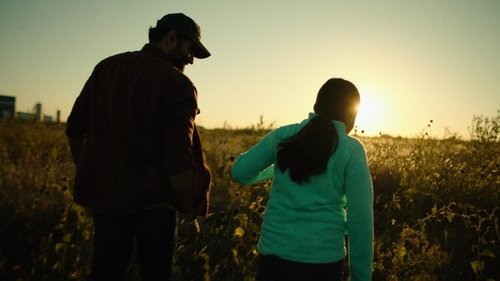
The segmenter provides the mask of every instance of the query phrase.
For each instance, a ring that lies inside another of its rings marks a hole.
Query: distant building
[[[40,103],[36,103],[33,108],[31,112],[17,112],[17,116],[16,117],[17,119],[26,120],[32,120],[38,122],[52,122],[52,118],[51,116],[43,115],[42,112],[42,104]]]
[[[36,103],[34,107],[35,116],[35,120],[40,122],[41,120],[42,122],[42,116],[43,118],[42,111],[42,104],[40,103]]]
[[[18,119],[25,120],[35,120],[36,118],[35,114],[33,113],[21,112],[17,112],[16,118]]]
[[[0,95],[0,118],[15,118],[23,120],[28,120],[40,122],[54,122],[54,117],[49,115],[44,115],[42,109],[42,103],[36,103],[30,112],[18,112],[16,113],[15,109],[16,97],[10,96],[4,96]],[[57,110],[56,115],[55,122],[60,123],[60,110]]]
[[[49,123],[53,122],[53,117],[48,115],[43,115],[43,119],[42,120],[43,122],[47,122]]]
[[[15,104],[16,98],[14,97],[8,96],[4,96],[0,95],[0,118],[14,118],[15,116]]]

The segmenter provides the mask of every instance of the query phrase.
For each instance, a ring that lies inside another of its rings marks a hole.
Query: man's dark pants
[[[172,257],[174,252],[176,228],[176,213],[170,208],[154,208],[140,211],[134,214],[118,216],[114,216],[99,214],[94,214],[94,258],[92,266],[92,273],[89,280],[95,281],[108,280],[122,280],[130,262],[135,244],[140,269],[141,279],[145,281],[152,280],[171,280]]]

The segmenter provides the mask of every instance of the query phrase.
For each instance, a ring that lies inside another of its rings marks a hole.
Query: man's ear
[[[170,50],[174,49],[177,43],[177,34],[176,30],[171,29],[167,34],[165,34],[159,44],[162,49],[166,52],[170,52]]]
[[[172,47],[176,45],[177,41],[177,34],[176,30],[172,29],[164,36],[163,40],[165,40],[168,45],[172,46]]]

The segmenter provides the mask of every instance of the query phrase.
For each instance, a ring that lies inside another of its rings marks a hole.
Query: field
[[[455,138],[431,139],[425,135],[411,139],[383,136],[372,138],[361,137],[367,151],[375,191],[375,247],[374,280],[500,280],[500,143],[498,139],[500,120],[498,116],[494,118],[474,117],[471,140],[466,141]],[[0,119],[0,280],[8,281],[47,280],[80,280],[88,273],[91,257],[92,221],[88,211],[72,203],[71,189],[74,171],[64,133],[64,125],[26,122]],[[244,188],[230,180],[230,170],[234,157],[257,142],[268,130],[261,124],[245,130],[199,130],[213,175],[210,216],[200,222],[202,231],[197,241],[191,244],[179,241],[175,258],[174,273],[176,280],[255,280],[257,255],[255,247],[259,236],[259,228],[266,203],[269,182]],[[133,262],[127,274],[127,280],[137,280],[137,266]],[[183,221],[179,220],[179,236],[182,237]]]

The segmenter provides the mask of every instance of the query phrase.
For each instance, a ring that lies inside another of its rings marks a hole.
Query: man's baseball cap
[[[209,57],[211,54],[200,41],[201,37],[200,31],[200,27],[189,17],[181,13],[174,13],[166,15],[157,21],[157,25],[156,28],[163,29],[175,29],[178,34],[185,36],[191,40],[194,44],[195,48],[193,53],[194,57],[201,59]]]

